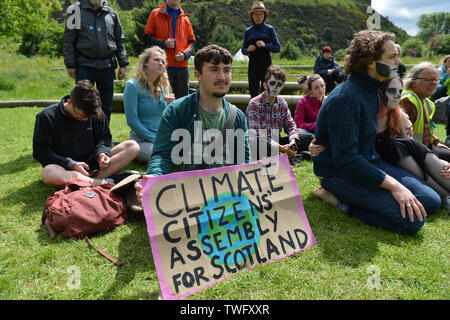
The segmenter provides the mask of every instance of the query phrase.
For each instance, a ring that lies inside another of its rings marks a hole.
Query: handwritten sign
[[[315,245],[316,241],[305,214],[299,190],[294,176],[291,170],[287,156],[283,155],[248,164],[231,166],[213,169],[182,172],[142,180],[143,188],[143,204],[152,251],[163,299],[177,299],[186,297],[198,291],[224,280],[242,270],[279,260]]]

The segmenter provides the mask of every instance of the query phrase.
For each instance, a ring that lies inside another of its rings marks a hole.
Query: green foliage
[[[336,51],[333,54],[334,58],[337,60],[343,60],[345,57],[347,53],[347,50],[345,49],[340,49]]]
[[[241,45],[241,44],[240,40],[236,39],[230,27],[229,27],[225,25],[218,25],[213,35],[213,39],[212,42],[221,46],[229,50],[233,55],[240,49]]]
[[[450,34],[450,12],[437,12],[439,13],[425,14],[421,15],[417,24],[420,29],[418,35],[423,41],[427,41],[433,36],[439,34]]]
[[[22,40],[18,52],[28,57],[35,55],[39,55],[53,57],[59,57],[63,55],[63,44],[64,24],[52,20],[52,28],[48,28],[42,31],[28,32],[24,32],[22,36]]]
[[[416,37],[412,37],[405,41],[402,45],[402,55],[405,56],[418,57],[422,57],[424,49],[425,49],[425,43],[420,39]]]
[[[334,39],[334,30],[329,27],[325,27],[324,31],[323,32],[323,39],[328,42],[332,42]]]
[[[0,0],[0,35],[7,35],[7,36],[34,32],[47,31],[48,27],[52,25],[52,13],[61,9],[60,4],[58,0],[29,0],[25,1],[21,0]]]
[[[439,35],[435,38],[437,38],[437,42],[435,43],[435,47],[433,51],[438,54],[445,55],[450,53],[450,34],[442,34],[444,35]]]
[[[129,56],[133,56],[138,57],[148,45],[144,32],[147,22],[149,16],[152,10],[159,7],[158,1],[152,1],[148,0],[144,2],[142,7],[135,7],[132,11],[128,12],[121,12],[122,15],[131,17],[132,22],[128,21],[128,24],[124,24],[122,20],[121,20],[125,35],[127,43],[127,52]]]
[[[290,60],[297,60],[299,59],[301,54],[299,49],[296,43],[298,42],[294,39],[292,38],[290,39],[289,39],[287,43],[282,49],[280,55],[281,58],[284,58]]]
[[[5,77],[1,76],[0,79],[0,91],[10,91],[14,90],[16,86],[15,86],[14,82],[13,82]]]
[[[214,34],[216,29],[217,23],[217,17],[215,13],[211,9],[210,4],[201,3],[195,10],[191,16],[192,17],[191,21],[196,39],[196,45],[195,45],[197,49],[202,48],[212,43],[214,38]]]

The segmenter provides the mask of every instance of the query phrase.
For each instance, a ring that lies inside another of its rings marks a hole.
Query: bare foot
[[[314,195],[318,197],[318,198],[331,205],[334,207],[337,207],[337,203],[338,201],[336,197],[331,193],[325,189],[320,186],[313,191]]]

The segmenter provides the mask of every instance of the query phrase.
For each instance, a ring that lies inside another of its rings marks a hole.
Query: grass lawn
[[[349,218],[315,198],[312,192],[318,183],[312,171],[312,162],[302,162],[304,166],[294,169],[309,222],[318,242],[316,246],[298,254],[252,271],[244,271],[221,283],[187,298],[209,300],[262,299],[449,299],[449,215],[441,210],[429,217],[423,229],[415,236],[402,235],[368,226],[354,218]],[[13,109],[0,109],[0,299],[158,299],[158,283],[148,238],[145,221],[129,221],[126,225],[92,237],[92,243],[122,261],[125,266],[118,268],[91,249],[82,241],[57,238],[51,240],[47,230],[41,223],[41,215],[46,198],[54,189],[45,185],[40,179],[41,165],[32,158],[32,139],[35,116],[42,108],[17,108]],[[111,128],[114,140],[126,140],[129,132],[124,115],[115,113],[112,117]],[[73,277],[78,272],[81,280],[79,288],[73,288]],[[445,127],[439,124],[437,134],[442,138],[445,134]],[[128,168],[144,170],[143,166],[133,163]]]

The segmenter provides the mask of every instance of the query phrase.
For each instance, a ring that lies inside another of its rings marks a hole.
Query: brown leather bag
[[[49,196],[46,202],[42,218],[42,223],[46,226],[49,231],[51,239],[56,236],[55,231],[57,231],[62,238],[84,238],[86,242],[90,245],[89,239],[86,236],[99,232],[117,227],[126,223],[127,219],[127,209],[126,204],[122,197],[110,191],[114,184],[104,184],[96,187],[92,183],[76,179],[68,183],[64,189],[54,192]],[[105,255],[101,250],[96,249],[100,254]],[[107,257],[109,259],[117,264],[116,262]]]

